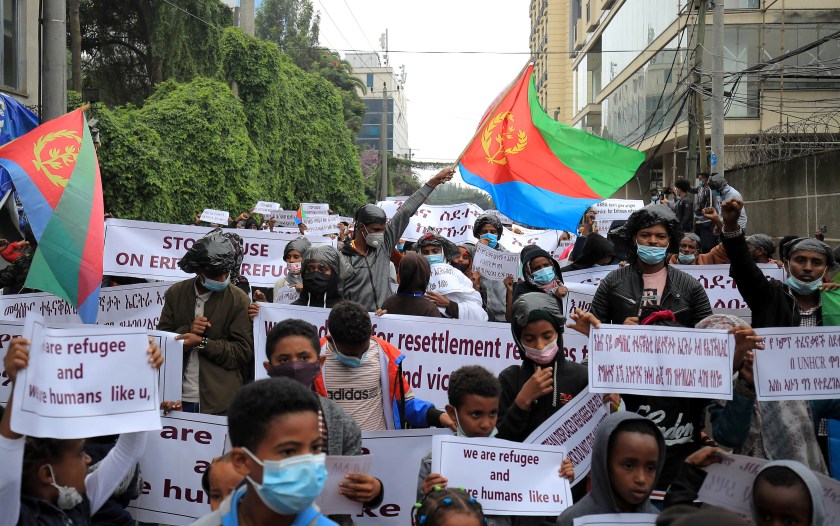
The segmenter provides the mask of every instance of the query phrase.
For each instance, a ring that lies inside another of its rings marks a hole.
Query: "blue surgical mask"
[[[223,282],[218,281],[210,279],[202,275],[204,287],[210,291],[215,292],[220,292],[226,289],[230,283],[230,276],[228,275],[227,279]]]
[[[404,250],[404,244],[398,244],[397,246],[396,244],[396,249],[401,252]]]
[[[796,294],[804,296],[809,295],[817,291],[822,283],[822,277],[818,278],[811,282],[804,282],[792,276],[787,277],[786,283]]]
[[[491,248],[495,248],[497,246],[498,242],[498,236],[494,234],[490,233],[485,233],[480,236],[480,239],[485,239],[489,240],[488,246]]]
[[[658,196],[651,196],[651,203],[657,203],[659,201]]]
[[[346,355],[338,351],[334,344],[333,345],[334,357],[342,364],[348,367],[353,368],[359,368],[362,364],[367,355],[368,351],[364,352],[361,357],[354,357]]]
[[[468,437],[462,427],[461,427],[457,411],[456,409],[455,413],[457,430],[455,436]],[[488,438],[495,438],[498,433],[497,427],[494,427],[488,436]],[[484,438],[482,437],[476,437],[479,438]]]
[[[439,264],[443,263],[444,261],[444,256],[441,254],[431,254],[433,255],[429,255],[423,256],[426,258],[430,265]]]
[[[681,253],[679,254],[678,255],[678,261],[682,264],[692,264],[695,260],[696,257],[695,254],[685,254]]]
[[[703,187],[705,184],[705,182],[701,180],[702,181],[699,181],[698,185],[699,187]]]
[[[661,247],[637,245],[637,255],[642,262],[649,265],[655,265],[661,263],[665,258],[667,251],[667,247]]]
[[[532,276],[535,282],[540,285],[545,285],[551,283],[555,279],[556,275],[553,267],[549,266],[538,270],[532,273]]]
[[[253,460],[263,467],[262,484],[257,483],[249,476],[245,478],[252,484],[263,503],[274,512],[283,515],[295,515],[304,511],[312,505],[323,489],[328,475],[325,465],[326,454],[312,454],[300,455],[278,461],[260,460],[246,448],[243,448]]]

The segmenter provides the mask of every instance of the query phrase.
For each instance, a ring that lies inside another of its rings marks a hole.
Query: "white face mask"
[[[61,486],[56,483],[56,479],[52,467],[48,464],[49,471],[53,480],[50,484],[58,490],[58,495],[57,506],[63,510],[71,510],[83,502],[83,497],[75,488],[66,486]]]

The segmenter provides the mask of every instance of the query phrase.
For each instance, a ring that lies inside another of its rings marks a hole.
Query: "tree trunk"
[[[82,76],[81,53],[82,42],[80,18],[80,0],[67,0],[68,11],[69,13],[68,19],[70,36],[71,58],[71,89],[77,91],[81,92],[83,84]]]

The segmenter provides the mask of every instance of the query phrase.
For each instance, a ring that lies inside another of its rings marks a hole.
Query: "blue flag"
[[[5,144],[30,131],[39,125],[39,117],[18,101],[1,93],[0,94],[0,145]]]

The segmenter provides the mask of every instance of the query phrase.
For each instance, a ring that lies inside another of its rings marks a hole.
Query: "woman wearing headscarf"
[[[650,205],[633,213],[617,233],[626,247],[629,264],[610,273],[600,282],[592,302],[591,311],[601,322],[618,324],[627,323],[637,323],[643,307],[654,305],[673,312],[677,323],[685,327],[693,327],[712,312],[708,297],[703,287],[695,278],[667,264],[667,252],[669,247],[675,247],[682,236],[676,216],[666,205]]]
[[[535,245],[529,245],[523,249],[520,256],[522,263],[522,280],[514,285],[512,294],[514,303],[524,294],[534,292],[546,293],[562,299],[569,291],[563,284],[562,274],[559,263],[551,257],[550,253]]]
[[[302,266],[301,275],[302,287],[299,299],[293,302],[292,305],[330,308],[342,299],[339,287],[342,275],[340,257],[336,249],[328,245],[313,245],[305,251],[302,257]]]
[[[381,308],[389,314],[397,314],[432,317],[443,317],[434,304],[425,295],[431,275],[431,268],[426,258],[414,252],[409,252],[403,256],[397,269],[398,285],[397,293],[386,299]]]
[[[476,272],[474,273],[479,275],[474,278],[479,280],[484,291],[483,298],[483,303],[490,321],[503,322],[507,321],[507,313],[511,299],[511,293],[513,282],[513,277],[507,278],[503,281],[485,279]],[[479,216],[474,223],[473,234],[478,242],[494,250],[501,250],[499,241],[503,234],[504,228],[499,218],[492,214],[486,213]]]
[[[287,276],[279,278],[274,285],[274,301],[277,302],[281,298],[280,289],[287,287],[294,287],[299,294],[303,287],[301,272],[302,266],[302,257],[304,252],[311,246],[311,242],[303,235],[291,241],[284,247],[283,259],[287,266],[288,270]]]

